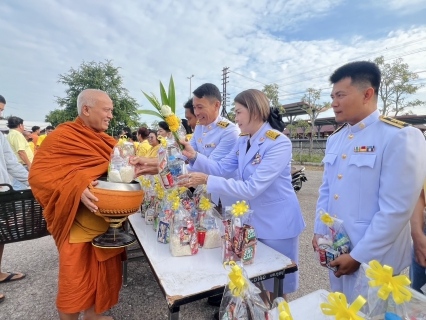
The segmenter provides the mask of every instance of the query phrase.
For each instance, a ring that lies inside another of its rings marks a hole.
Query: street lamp
[[[189,79],[190,83],[189,96],[189,100],[191,97],[191,92],[192,94],[191,85],[191,79],[195,76],[193,75],[192,75],[189,77],[186,78]]]

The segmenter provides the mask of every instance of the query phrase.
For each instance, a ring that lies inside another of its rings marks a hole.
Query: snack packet
[[[335,217],[332,217],[327,213],[324,210],[320,209],[320,219],[324,224],[327,228],[327,234],[321,235],[317,235],[316,238],[320,250],[315,253],[317,258],[322,266],[324,266],[335,272],[337,271],[337,267],[331,267],[330,262],[336,259],[340,254],[350,253],[352,246],[351,242],[348,235],[345,230],[343,225],[343,221]]]
[[[228,263],[230,269],[229,278],[229,282],[225,288],[219,311],[219,319],[223,320],[228,319],[246,319],[267,320],[269,311],[267,307],[259,296],[260,290],[249,279],[242,266],[237,265],[234,261]]]
[[[187,211],[179,204],[179,209],[175,213],[173,218],[173,222],[171,230],[170,241],[170,250],[172,255],[176,257],[182,256],[193,255],[198,252],[198,244],[197,233],[195,227],[194,222]]]
[[[199,242],[200,247],[207,249],[217,248],[221,247],[222,243],[222,235],[224,232],[224,226],[221,217],[218,212],[214,209],[214,205],[208,199],[203,196],[200,201],[198,209],[199,227],[205,230],[205,236],[203,244]]]

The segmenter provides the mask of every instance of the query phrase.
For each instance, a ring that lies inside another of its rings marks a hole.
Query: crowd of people
[[[332,106],[337,122],[344,124],[329,137],[323,161],[324,172],[317,205],[317,212],[312,243],[314,251],[319,251],[317,236],[327,234],[320,220],[320,211],[325,211],[342,219],[353,246],[352,252],[341,255],[330,264],[336,271],[329,270],[331,290],[343,292],[351,302],[353,290],[360,264],[375,260],[392,267],[396,275],[411,264],[412,287],[418,290],[426,283],[426,232],[424,216],[425,203],[424,186],[426,178],[426,140],[420,131],[406,124],[380,115],[377,106],[381,76],[379,68],[373,62],[359,61],[340,66],[330,77]],[[49,231],[53,236],[59,252],[59,271],[57,305],[60,319],[78,319],[79,313],[84,310],[84,319],[111,319],[100,315],[117,303],[121,284],[121,263],[124,258],[124,249],[102,249],[91,246],[91,240],[106,231],[108,225],[95,215],[97,198],[87,188],[107,171],[111,152],[117,140],[105,133],[112,118],[113,104],[106,92],[86,88],[77,98],[78,117],[75,121],[63,124],[47,134],[41,147],[37,126],[29,133],[25,132],[22,119],[10,116],[8,124],[10,131],[6,139],[0,134],[0,141],[3,152],[0,158],[0,178],[6,183],[10,175],[16,184],[30,185],[37,200],[43,207]],[[292,143],[283,133],[284,125],[278,112],[271,108],[265,93],[254,89],[245,90],[235,97],[235,124],[220,116],[221,94],[215,85],[206,83],[194,90],[192,98],[184,106],[187,137],[179,142],[184,146],[183,154],[187,159],[189,172],[181,184],[187,188],[205,184],[219,212],[239,200],[245,200],[254,211],[252,223],[260,241],[299,263],[299,236],[306,226],[298,200],[291,184]],[[158,173],[157,155],[163,138],[171,138],[171,132],[166,122],[159,122],[157,131],[142,127],[133,132],[128,128],[124,128],[122,134],[135,143],[136,157],[131,160],[137,175]],[[287,276],[284,285],[284,295],[297,291],[300,275],[296,272]],[[0,274],[0,282],[22,279],[26,276],[20,273]],[[266,294],[273,298],[272,282],[265,282]],[[211,297],[208,302],[218,305],[220,297]],[[4,109],[5,101],[0,95],[0,109]],[[370,146],[366,152],[358,152],[361,146]],[[33,151],[29,144],[31,140],[35,146]],[[3,249],[0,245],[0,263]],[[415,244],[411,249],[411,238]]]

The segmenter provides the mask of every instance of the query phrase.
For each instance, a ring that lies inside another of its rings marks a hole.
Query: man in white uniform
[[[228,120],[219,115],[221,103],[221,95],[219,90],[214,84],[206,83],[197,88],[193,93],[193,103],[194,113],[198,121],[193,135],[190,141],[191,146],[198,152],[215,161],[219,161],[229,153],[235,146],[240,133],[238,127]],[[238,200],[242,200],[224,196],[220,196],[222,207],[230,206]],[[212,194],[212,201],[219,206],[219,194]],[[238,179],[238,170],[224,178],[231,178]],[[191,170],[191,164],[188,169]]]
[[[336,272],[329,272],[332,291],[343,292],[351,302],[354,298],[352,295],[358,270],[361,263],[367,263],[374,259],[393,268],[395,275],[411,264],[410,249],[411,245],[409,221],[426,175],[426,163],[424,159],[426,152],[425,138],[419,130],[405,123],[380,115],[377,109],[378,92],[381,76],[379,68],[372,62],[360,61],[350,63],[337,69],[330,78],[333,88],[331,95],[336,122],[345,124],[329,137],[323,162],[325,170],[317,204],[317,213],[314,230],[315,234],[325,234],[326,228],[319,218],[320,209],[343,220],[345,228],[353,245],[353,250],[348,254],[341,255],[330,265],[338,268]],[[319,250],[315,236],[313,242],[314,249]]]

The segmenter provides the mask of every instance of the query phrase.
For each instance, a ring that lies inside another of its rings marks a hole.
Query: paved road
[[[6,284],[0,284],[0,292],[6,294],[6,300],[0,304],[0,319],[37,320],[58,319],[55,303],[58,270],[57,251],[51,236],[35,240],[6,245],[2,265],[2,271],[20,271],[27,274],[26,279]],[[142,260],[129,263],[129,285],[121,290],[119,303],[108,314],[113,316],[115,320],[134,319],[167,319],[168,309],[164,298],[157,284],[152,275],[147,262]],[[298,195],[307,227],[300,237],[300,287],[297,293],[291,295],[291,300],[300,297],[318,289],[329,289],[327,277],[327,270],[319,266],[314,259],[311,244],[315,206],[322,175],[322,171],[305,171],[309,181],[305,183]],[[212,319],[215,308],[208,306],[204,300],[181,307],[181,319]]]

